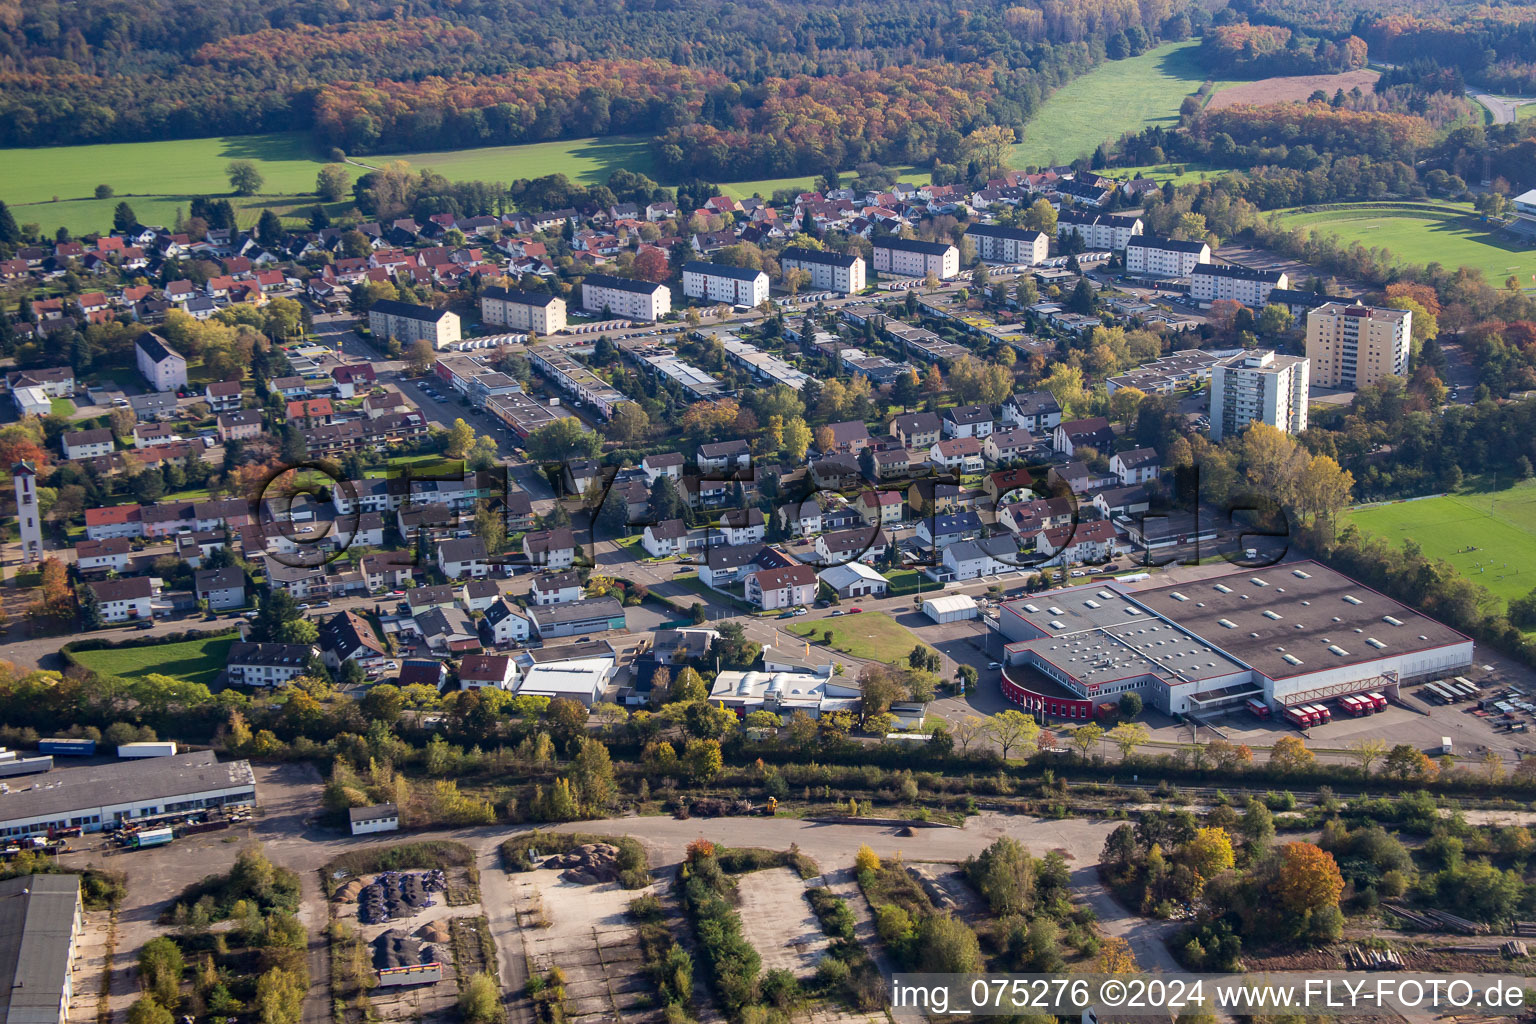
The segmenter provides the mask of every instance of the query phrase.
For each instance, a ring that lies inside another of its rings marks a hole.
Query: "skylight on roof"
[[[1171,592],[1171,596],[1176,600],[1183,602],[1188,601],[1188,597],[1180,592],[1174,591],[1176,592]]]
[[[1348,652],[1342,648],[1335,644],[1330,644],[1328,650],[1336,656],[1347,656]]]
[[[1380,649],[1384,649],[1386,645],[1384,643],[1373,637],[1367,637],[1366,642],[1375,648]]]
[[[1383,616],[1383,621],[1394,626],[1402,626],[1404,623],[1399,619],[1390,615]]]
[[[1225,618],[1218,619],[1218,624],[1226,628],[1231,629],[1237,628],[1236,624],[1230,620]]]
[[[1311,579],[1311,574],[1299,569],[1297,569],[1292,571],[1292,575],[1301,579]]]
[[[1223,584],[1214,584],[1214,589],[1222,593],[1232,593],[1232,589]]]
[[[1265,581],[1257,577],[1250,578],[1250,582],[1259,587],[1267,587],[1269,584]]]
[[[1096,609],[1101,607],[1100,603],[1092,599],[1084,600],[1084,605],[1089,608]]]
[[[1288,653],[1282,656],[1287,663],[1294,665],[1298,665],[1302,664],[1302,660],[1293,655]]]
[[[1342,599],[1354,605],[1360,605],[1364,603],[1358,598],[1351,594],[1346,594]]]
[[[1274,620],[1278,620],[1282,617],[1277,613],[1271,610],[1266,609],[1262,614],[1267,618]]]

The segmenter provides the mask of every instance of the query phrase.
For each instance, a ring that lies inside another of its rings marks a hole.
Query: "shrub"
[[[878,855],[865,843],[860,846],[856,854],[856,869],[860,872],[878,872],[881,867],[881,861]]]

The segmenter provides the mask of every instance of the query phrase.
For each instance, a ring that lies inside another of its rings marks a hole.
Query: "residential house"
[[[204,398],[213,413],[224,413],[237,411],[241,408],[242,398],[242,390],[240,380],[211,382],[205,388]]]
[[[237,567],[228,567],[220,569],[196,571],[194,575],[194,595],[198,601],[207,601],[210,610],[219,611],[242,607],[246,604],[245,573]]]
[[[1053,448],[1062,454],[1072,457],[1078,449],[1086,446],[1093,448],[1101,453],[1111,451],[1114,445],[1114,433],[1107,419],[1103,417],[1091,417],[1057,424],[1053,432]]]
[[[226,655],[225,677],[229,684],[262,687],[280,686],[304,674],[311,659],[318,657],[319,651],[314,645],[279,643],[261,643],[238,641],[231,645]]]
[[[106,427],[80,431],[65,431],[60,436],[64,459],[71,460],[94,458],[111,454],[115,446],[114,438],[111,430]]]
[[[127,537],[119,536],[96,540],[87,540],[76,543],[75,548],[76,566],[81,573],[122,573],[127,569],[132,549],[131,541]]]
[[[553,530],[530,532],[524,535],[522,544],[523,554],[531,565],[541,566],[553,570],[567,569],[573,565],[575,560],[575,539],[570,529],[561,527]]]
[[[158,589],[150,577],[127,577],[95,581],[87,584],[97,600],[101,621],[105,623],[114,623],[132,620],[149,620],[153,613],[152,603]]]
[[[980,442],[973,437],[958,437],[940,441],[929,449],[929,459],[934,465],[944,469],[966,474],[979,473],[985,468]]]
[[[828,424],[827,429],[832,432],[833,440],[832,451],[843,453],[856,453],[869,445],[871,440],[866,424],[861,420]]]
[[[772,610],[805,606],[814,603],[818,580],[815,570],[807,565],[797,564],[780,568],[766,569],[750,575],[746,578],[744,592],[746,601],[764,610]]]
[[[391,300],[379,300],[370,307],[368,315],[370,331],[376,339],[394,338],[407,348],[418,340],[427,340],[438,350],[461,340],[460,317],[446,309],[438,309]]]
[[[720,517],[718,534],[723,537],[724,543],[731,545],[743,545],[763,541],[766,535],[766,522],[762,512],[756,506],[745,509],[733,509],[725,511]]]
[[[866,490],[861,492],[855,504],[864,522],[871,526],[882,526],[900,523],[903,518],[904,499],[901,491],[885,490]]]
[[[994,417],[990,407],[983,405],[954,406],[945,410],[943,416],[943,433],[945,437],[970,437],[980,439],[992,433],[994,426]]]
[[[533,578],[530,593],[530,601],[537,606],[541,606],[573,602],[583,599],[584,591],[580,578],[576,572],[567,570],[562,572],[537,573]]]
[[[978,513],[972,509],[948,514],[925,517],[919,521],[915,531],[916,538],[930,547],[937,549],[959,541],[975,539],[982,534],[983,524]]]
[[[1070,526],[1046,530],[1037,538],[1036,547],[1040,553],[1051,558],[1053,563],[1063,565],[1075,562],[1101,561],[1112,557],[1116,548],[1116,531],[1113,523],[1105,519],[1078,523],[1075,529]]]
[[[481,640],[486,647],[493,647],[527,640],[531,634],[531,624],[526,612],[502,597],[491,605],[477,624]]]
[[[1009,428],[992,432],[983,440],[982,449],[984,458],[995,464],[1012,462],[1028,458],[1042,444],[1032,432],[1024,428]]]
[[[1125,271],[1129,275],[1163,278],[1189,278],[1196,265],[1210,263],[1211,247],[1203,240],[1190,241],[1147,235],[1136,235],[1128,241],[1125,254]]]
[[[84,512],[86,537],[92,540],[99,540],[118,537],[131,538],[143,536],[142,509],[137,503],[88,509]]]
[[[518,674],[518,668],[513,659],[504,655],[471,654],[464,657],[459,666],[460,687],[464,690],[487,688],[514,690]]]
[[[384,669],[388,661],[387,653],[368,621],[353,611],[345,611],[332,616],[319,629],[319,643],[322,661],[333,672],[340,670],[343,664],[349,661],[355,662],[367,673],[376,673]]]
[[[953,580],[966,580],[1016,570],[1028,564],[1019,557],[1017,544],[1012,537],[998,536],[958,542],[944,548],[942,558],[943,569]]]
[[[1002,422],[1008,426],[1025,429],[1037,434],[1049,433],[1060,423],[1062,410],[1052,394],[1044,390],[1025,394],[1014,394],[1005,401],[1002,408]]]
[[[890,425],[890,435],[899,440],[904,447],[915,450],[922,450],[930,447],[940,439],[943,422],[936,413],[929,412],[905,413],[894,417]]]
[[[445,540],[437,545],[436,564],[447,578],[456,580],[468,577],[481,578],[489,574],[489,556],[483,541],[477,537]]]
[[[858,560],[849,563],[826,568],[817,573],[817,577],[831,588],[840,598],[881,597],[888,593],[889,583],[885,576]]]
[[[161,392],[175,391],[187,385],[187,364],[185,358],[174,350],[163,338],[151,331],[146,331],[135,340],[135,352],[136,364],[143,377],[154,390]]]
[[[673,452],[646,456],[641,461],[641,469],[644,474],[647,485],[652,485],[662,476],[666,476],[674,481],[680,480],[685,459],[680,453]]]
[[[889,537],[883,529],[872,529],[866,527],[840,531],[820,535],[815,540],[813,549],[819,564],[828,566],[860,561],[873,564],[883,558],[890,543]]]
[[[586,275],[582,283],[582,305],[585,310],[596,313],[605,311],[612,316],[633,320],[656,321],[671,311],[671,293],[667,285],[597,273]]]
[[[469,580],[458,590],[458,598],[463,607],[470,612],[484,612],[501,597],[500,589],[495,580],[486,578]]]
[[[263,433],[263,418],[257,410],[242,410],[236,412],[219,414],[217,418],[218,435],[221,443],[258,437]]]
[[[744,440],[733,440],[723,442],[702,444],[698,447],[696,461],[701,471],[707,473],[726,473],[748,469],[751,464],[750,444]]]
[[[1151,448],[1137,448],[1115,453],[1110,459],[1110,471],[1117,475],[1122,486],[1127,486],[1144,483],[1157,479],[1160,474],[1161,459],[1156,450]]]

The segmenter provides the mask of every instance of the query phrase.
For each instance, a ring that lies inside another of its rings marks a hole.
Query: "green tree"
[[[233,189],[237,195],[248,196],[256,194],[264,183],[264,179],[253,162],[246,160],[237,160],[227,164],[226,173]]]
[[[458,1009],[465,1024],[496,1024],[504,1018],[499,987],[494,979],[486,973],[478,972],[471,976],[461,991],[458,1002]]]
[[[178,1002],[181,979],[185,968],[184,957],[178,944],[170,937],[160,936],[149,941],[141,948],[138,965],[142,984],[161,1006],[174,1007]]]
[[[128,1012],[128,1024],[175,1024],[175,1019],[172,1013],[149,996],[145,996],[136,1001],[130,1008]]]
[[[579,458],[592,458],[601,450],[601,438],[594,432],[588,429],[576,417],[564,417],[531,432],[525,446],[531,457],[539,462],[564,462]]]
[[[131,206],[125,201],[120,201],[115,206],[113,216],[113,229],[120,232],[128,232],[137,226],[138,220]]]
[[[12,213],[4,202],[0,200],[0,244],[14,245],[21,241],[21,233]]]
[[[1143,702],[1140,696],[1133,691],[1126,691],[1119,698],[1118,705],[1120,715],[1128,721],[1139,716],[1143,710]]]
[[[326,164],[317,174],[316,194],[325,202],[337,202],[344,198],[350,189],[351,175],[344,164]]]
[[[1001,837],[979,855],[967,861],[965,867],[967,877],[988,902],[993,913],[1002,916],[1012,914],[1028,914],[1033,902],[1036,872],[1034,860],[1020,842],[1010,837]]]
[[[618,791],[613,767],[607,747],[599,740],[583,737],[578,742],[578,750],[570,765],[569,778],[583,810],[590,812],[605,812],[611,808],[617,799]]]
[[[256,231],[256,237],[263,244],[269,246],[275,246],[281,243],[286,235],[281,219],[271,208],[264,209],[258,220]]]
[[[448,457],[454,459],[462,459],[466,457],[474,443],[476,437],[474,429],[462,418],[456,418],[448,432],[444,450]]]

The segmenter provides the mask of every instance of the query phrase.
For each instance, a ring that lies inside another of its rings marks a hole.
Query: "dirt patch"
[[[447,943],[450,938],[450,931],[449,922],[445,920],[429,922],[418,929],[416,934],[424,941],[434,943]]]
[[[761,870],[737,877],[736,882],[741,898],[740,914],[743,934],[761,956],[763,970],[786,969],[802,979],[812,976],[830,943],[806,897],[806,882],[787,866]]]
[[[439,901],[432,894],[444,892],[446,885],[444,873],[438,870],[423,872],[383,872],[360,890],[357,897],[359,920],[365,925],[410,916],[422,909],[436,905]]]
[[[1285,102],[1304,102],[1314,91],[1321,90],[1331,98],[1339,88],[1346,93],[1357,87],[1366,93],[1373,92],[1379,72],[1361,69],[1337,74],[1273,77],[1226,87],[1216,92],[1206,106],[1206,110],[1217,110],[1243,104],[1261,105]]]
[[[652,988],[643,970],[636,926],[624,914],[630,901],[650,890],[625,890],[615,883],[583,884],[562,879],[562,868],[541,868],[512,875],[515,907],[522,927],[518,930],[531,971],[541,973],[558,966],[566,975],[566,1004],[572,1021],[586,1018],[630,1021],[660,1021],[660,1009],[651,1006]]]
[[[605,843],[594,843],[579,846],[570,851],[550,857],[544,863],[545,868],[561,870],[561,880],[583,885],[589,885],[617,881],[620,874],[618,863],[619,850],[617,846]]]
[[[431,963],[441,963],[443,958],[434,946],[422,942],[396,929],[390,929],[380,934],[373,942],[373,961],[375,968],[380,970]]]

